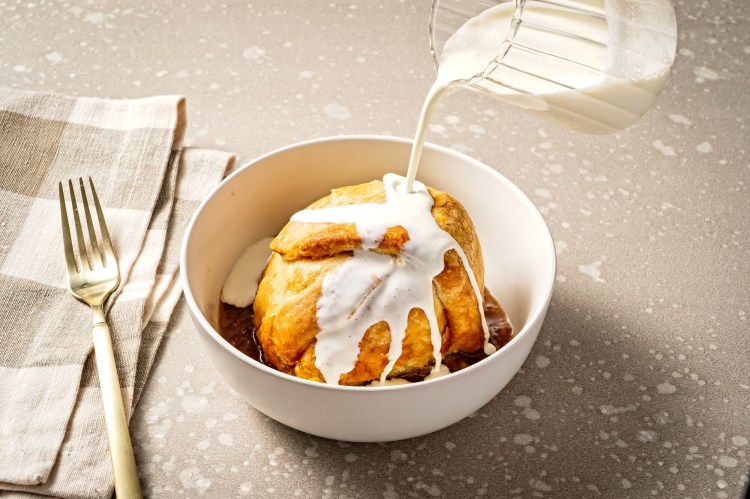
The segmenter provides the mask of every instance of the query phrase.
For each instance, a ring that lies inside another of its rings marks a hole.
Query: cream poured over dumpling
[[[420,308],[428,318],[435,362],[433,372],[440,371],[442,340],[434,308],[432,280],[444,270],[444,254],[453,249],[459,256],[467,273],[477,300],[485,338],[484,351],[489,355],[496,350],[489,342],[489,333],[482,309],[482,294],[464,251],[454,238],[440,227],[432,216],[433,200],[425,185],[415,181],[413,193],[406,192],[406,177],[388,173],[383,178],[386,195],[385,204],[369,203],[301,211],[292,216],[291,221],[314,223],[354,223],[362,241],[362,249],[353,252],[353,256],[325,276],[317,309],[318,332],[315,346],[316,366],[328,384],[338,384],[340,376],[352,370],[356,364],[361,340],[369,327],[381,321],[388,323],[391,334],[388,362],[381,375],[381,381],[385,380],[400,356],[411,309]],[[367,251],[377,247],[388,228],[402,226],[409,233],[409,239],[396,256]]]

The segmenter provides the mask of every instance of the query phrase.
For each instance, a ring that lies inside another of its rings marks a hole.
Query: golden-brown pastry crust
[[[258,338],[269,363],[281,371],[311,380],[325,381],[315,365],[315,337],[319,330],[316,319],[317,305],[325,275],[351,256],[351,251],[361,248],[361,241],[354,224],[340,224],[289,222],[270,245],[274,253],[262,277],[254,304],[255,323]],[[441,353],[473,352],[481,348],[484,342],[480,308],[465,268],[457,252],[451,249],[444,256],[445,268],[433,281],[435,309],[442,338]],[[484,267],[480,246],[473,224],[463,206],[448,194],[429,188],[433,201],[432,214],[440,227],[451,235],[464,250],[481,292],[484,288]],[[434,363],[429,324],[425,313],[419,309],[411,309],[402,353],[388,377],[400,377],[423,373]],[[360,352],[354,369],[340,378],[339,384],[360,385],[379,378],[386,365],[390,341],[389,327],[384,321],[368,328],[360,344]],[[336,189],[307,208],[314,209],[365,203],[385,203],[385,191],[382,181],[377,181]],[[389,228],[375,252],[396,255],[409,237],[403,226]]]

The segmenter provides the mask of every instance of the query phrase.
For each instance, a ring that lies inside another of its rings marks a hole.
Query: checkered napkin
[[[69,498],[110,497],[113,489],[111,468],[91,336],[92,315],[89,307],[75,300],[67,289],[57,187],[59,181],[91,177],[97,190],[119,262],[122,284],[109,301],[109,321],[125,405],[129,412],[138,400],[170,316],[180,294],[176,273],[182,232],[198,203],[221,178],[234,159],[227,153],[181,147],[186,123],[184,98],[173,96],[131,100],[76,98],[0,88],[0,490],[41,494]]]

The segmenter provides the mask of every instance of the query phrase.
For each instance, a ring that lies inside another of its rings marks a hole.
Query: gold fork
[[[112,342],[103,307],[106,300],[119,284],[120,278],[117,262],[98,197],[91,178],[88,179],[101,233],[101,248],[97,239],[83,180],[79,178],[81,199],[84,210],[91,251],[87,250],[72,181],[68,181],[79,252],[80,270],[77,265],[70,231],[62,181],[58,184],[65,257],[70,290],[75,297],[90,306],[93,312],[93,340],[103,402],[106,426],[113,469],[116,496],[126,499],[143,497],[138,476],[116,367]]]

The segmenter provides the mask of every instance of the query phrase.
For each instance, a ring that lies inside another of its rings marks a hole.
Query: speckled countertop
[[[739,497],[748,479],[750,426],[750,285],[749,119],[750,115],[750,5],[744,0],[676,1],[680,37],[673,77],[654,110],[628,130],[605,138],[578,135],[465,91],[450,96],[437,114],[428,139],[479,158],[517,183],[540,208],[554,236],[558,253],[557,287],[540,337],[523,369],[497,398],[467,419],[447,429],[422,438],[386,444],[350,444],[319,439],[289,429],[261,415],[230,390],[198,348],[184,302],[179,307],[131,426],[148,497],[346,497],[391,499],[409,497]],[[334,134],[369,133],[411,136],[434,70],[427,46],[428,0],[341,3],[280,1],[234,2],[41,2],[0,1],[0,65],[4,85],[78,95],[128,97],[175,93],[188,96],[189,143],[235,151],[242,161],[295,141]]]

